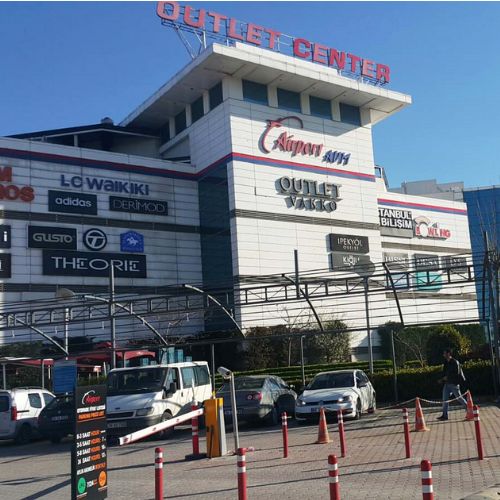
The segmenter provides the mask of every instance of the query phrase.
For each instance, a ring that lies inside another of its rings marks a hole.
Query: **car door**
[[[370,401],[370,397],[368,384],[368,380],[361,371],[357,371],[355,375],[356,379],[356,385],[360,393],[361,407],[361,411],[365,411],[368,409]]]
[[[0,435],[10,435],[13,431],[13,427],[11,417],[11,399],[9,393],[5,392],[0,394]]]
[[[166,407],[170,412],[172,416],[176,416],[181,410],[184,404],[184,398],[183,396],[184,392],[181,379],[178,368],[169,368],[165,384],[166,387],[169,388],[171,383],[175,382],[177,389],[173,394],[169,394],[164,400]]]
[[[40,391],[29,391],[28,394],[28,412],[26,416],[29,420],[30,425],[34,428],[37,428],[38,426],[37,418],[42,409],[43,405],[42,398]]]

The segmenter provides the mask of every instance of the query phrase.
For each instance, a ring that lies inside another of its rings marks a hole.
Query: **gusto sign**
[[[177,25],[183,25],[194,31],[201,31],[211,34],[213,38],[222,37],[285,53],[287,47],[291,46],[292,56],[320,64],[373,80],[379,83],[388,83],[390,79],[390,70],[389,66],[346,52],[301,38],[296,38],[283,34],[278,31],[251,23],[242,22],[230,17],[203,9],[198,9],[188,5],[182,6],[176,1],[159,1],[157,5],[157,14],[163,21]]]
[[[0,200],[31,202],[35,196],[34,189],[30,186],[24,186],[20,187],[12,183],[12,167],[6,166],[0,166]]]

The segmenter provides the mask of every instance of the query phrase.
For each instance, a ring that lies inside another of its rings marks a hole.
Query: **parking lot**
[[[430,432],[411,433],[413,458],[405,460],[401,410],[380,411],[359,421],[346,423],[347,457],[339,460],[341,497],[351,499],[421,499],[419,461],[424,458],[432,461],[435,493],[438,499],[459,499],[500,482],[500,410],[494,406],[481,408],[482,432],[486,459],[478,462],[473,423],[464,421],[462,411],[452,411],[449,422],[436,422],[437,409],[426,409],[425,414]],[[150,499],[154,497],[154,448],[161,445],[164,450],[164,489],[166,498],[237,498],[236,461],[235,456],[186,462],[183,457],[191,451],[190,429],[178,429],[169,441],[145,441],[123,447],[110,447],[109,452],[109,498]],[[331,444],[316,445],[317,425],[298,426],[294,421],[289,430],[290,453],[287,459],[282,458],[281,428],[243,427],[240,436],[241,446],[254,447],[255,451],[247,453],[249,498],[285,498],[289,499],[328,498],[327,457],[331,452],[340,455],[336,423],[329,424]],[[57,446],[42,440],[22,447],[6,442],[0,444],[0,497],[12,500],[41,498],[66,499],[70,497],[70,441],[67,439]],[[228,448],[232,450],[233,440],[229,433]],[[206,446],[202,438],[201,450]]]

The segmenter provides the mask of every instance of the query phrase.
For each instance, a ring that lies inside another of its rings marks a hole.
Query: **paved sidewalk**
[[[346,422],[347,457],[339,460],[341,499],[393,499],[402,500],[421,499],[419,463],[421,459],[430,459],[433,465],[434,489],[437,499],[460,499],[498,484],[500,476],[500,409],[492,406],[481,408],[482,430],[486,460],[478,462],[473,422],[465,422],[463,410],[452,411],[448,422],[437,422],[438,411],[423,408],[430,432],[411,433],[413,458],[405,460],[401,410],[379,411],[375,416],[365,416],[358,422]],[[154,495],[154,448],[161,445],[165,451],[164,484],[165,498],[237,499],[236,458],[232,456],[216,459],[185,462],[183,457],[191,451],[190,432],[186,429],[176,431],[173,440],[142,442],[119,448],[109,448],[109,499],[152,499]],[[281,428],[257,428],[241,430],[241,445],[257,449],[247,454],[249,499],[328,499],[327,457],[331,452],[340,455],[336,424],[329,424],[331,444],[316,446],[317,426],[298,426],[292,422],[289,433],[290,457],[282,460]],[[0,445],[0,496],[10,500],[43,498],[52,500],[69,498],[69,478],[70,470],[69,441],[60,445],[41,442],[22,447]],[[228,447],[232,448],[233,440],[228,434]],[[409,415],[414,422],[414,410]],[[206,446],[202,438],[201,450]]]
[[[481,409],[482,428],[486,460],[478,462],[473,422],[463,421],[463,411],[452,411],[448,422],[436,422],[437,412],[425,410],[429,432],[411,433],[413,458],[408,460],[404,458],[404,442],[401,411],[380,412],[374,417],[365,417],[359,422],[346,422],[348,457],[339,460],[342,499],[420,499],[420,461],[425,458],[433,462],[434,488],[438,499],[459,499],[497,483],[500,476],[500,410],[495,407]],[[330,452],[340,454],[335,423],[329,426],[333,442],[328,445],[315,445],[317,426],[298,427],[290,430],[290,455],[288,459],[281,459],[281,430],[254,430],[241,436],[241,445],[255,447],[256,451],[247,454],[249,498],[328,499],[327,457]],[[170,451],[167,443],[165,447],[165,493],[168,498],[237,498],[235,457],[186,463],[178,462],[189,449],[189,443],[184,443],[183,448],[177,446]],[[119,450],[111,458],[113,471],[109,481],[130,483],[120,469],[121,453],[127,451]],[[149,461],[153,446],[149,445],[147,454]],[[120,489],[120,495],[126,495],[126,489]],[[232,445],[231,435],[227,444]]]

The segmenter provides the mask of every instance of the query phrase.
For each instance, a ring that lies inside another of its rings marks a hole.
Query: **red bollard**
[[[193,456],[195,456],[199,455],[199,433],[198,420],[198,416],[194,416],[191,421],[192,431],[192,448]],[[197,410],[198,408],[197,404],[194,401],[190,409],[193,411]]]
[[[480,423],[479,410],[479,406],[473,405],[473,409],[475,428],[476,440],[477,444],[478,458],[479,460],[483,460],[484,456],[482,441],[481,434]]]
[[[246,448],[238,448],[237,453],[237,462],[238,484],[238,500],[247,500],[247,484],[246,461]]]
[[[287,413],[283,411],[282,416],[282,422],[283,444],[283,458],[287,458],[288,456],[288,430],[287,417]]]
[[[155,450],[155,500],[163,500],[163,452],[162,448],[157,447]]]
[[[328,475],[329,477],[329,482],[330,500],[340,500],[339,482],[338,473],[338,463],[336,455],[329,455],[328,459],[329,467]]]
[[[422,488],[423,500],[434,500],[433,486],[432,477],[432,466],[430,461],[426,460],[421,460],[421,478]]]
[[[343,459],[346,455],[346,447],[345,436],[343,418],[342,410],[338,410],[337,413],[338,424],[339,436],[341,452],[341,456]]]
[[[403,414],[404,430],[405,446],[406,454],[406,458],[411,458],[410,432],[409,425],[409,417],[408,410],[407,408],[403,408]]]

